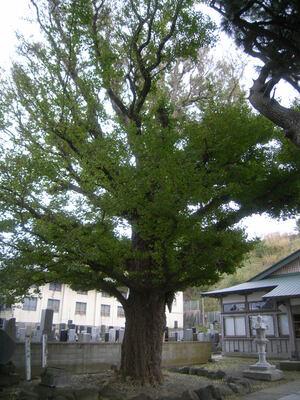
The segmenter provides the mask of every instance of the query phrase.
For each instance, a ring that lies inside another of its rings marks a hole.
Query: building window
[[[49,285],[49,290],[54,291],[61,291],[62,287],[62,284],[55,282],[51,282]]]
[[[295,334],[295,336],[298,340],[300,337],[300,314],[293,314],[294,326]]]
[[[86,291],[82,291],[80,290],[75,293],[82,295],[86,295],[89,293]]]
[[[274,323],[273,316],[271,315],[264,315],[266,314],[262,315],[263,322],[266,324],[266,335],[270,336],[274,336],[275,333],[274,328]],[[249,316],[249,317],[251,336],[256,336],[256,331],[254,327],[255,327],[257,320],[257,316]]]
[[[52,309],[55,313],[58,313],[59,311],[60,304],[60,300],[54,299],[48,299],[47,307],[48,309]]]
[[[23,301],[23,310],[30,311],[36,311],[37,307],[37,298],[35,297],[25,297]]]
[[[101,316],[108,317],[110,316],[110,305],[101,304]]]
[[[288,318],[287,314],[279,314],[278,317],[278,321],[279,335],[282,336],[288,336],[290,332],[289,331],[289,325]]]
[[[122,318],[125,317],[124,310],[122,306],[118,306],[117,309],[117,316]]]
[[[274,302],[272,299],[268,299],[266,300],[255,302],[249,302],[249,310],[252,311],[270,310],[274,309]]]
[[[225,336],[246,336],[246,330],[245,317],[224,317]]]
[[[223,304],[223,311],[226,312],[241,312],[245,311],[245,303],[231,303],[229,304]]]
[[[109,293],[102,291],[101,292],[102,297],[110,298],[111,296]]]
[[[86,314],[87,304],[88,303],[80,302],[76,302],[75,309],[75,314],[81,315],[85,315]]]

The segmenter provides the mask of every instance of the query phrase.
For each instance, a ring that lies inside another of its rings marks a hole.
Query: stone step
[[[298,361],[291,361],[287,360],[289,361],[280,361],[279,363],[279,367],[281,370],[294,371],[300,371],[300,360]]]

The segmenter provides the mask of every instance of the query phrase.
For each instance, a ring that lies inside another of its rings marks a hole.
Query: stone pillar
[[[42,368],[46,368],[47,367],[48,353],[47,339],[48,340],[47,334],[43,334],[42,337]]]
[[[26,335],[25,338],[25,366],[26,376],[26,380],[29,381],[31,380],[31,337],[30,335]]]

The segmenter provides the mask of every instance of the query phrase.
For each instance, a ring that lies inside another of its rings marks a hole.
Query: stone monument
[[[266,358],[266,346],[268,342],[268,339],[266,339],[266,331],[267,327],[263,320],[262,315],[258,315],[254,328],[256,331],[256,335],[255,342],[258,347],[258,362],[254,364],[249,366],[247,370],[243,371],[243,376],[249,378],[260,380],[264,380],[271,381],[279,380],[283,378],[283,374],[281,370],[276,369],[276,367],[268,362]]]
[[[8,333],[3,330],[0,330],[0,388],[7,386],[9,387],[14,384],[18,383],[20,379],[19,374],[16,374],[15,367],[11,361],[16,348],[15,342]]]
[[[48,335],[48,339],[51,339],[52,337],[52,330],[53,316],[53,312],[55,312],[51,309],[43,309],[42,311],[40,328],[41,334],[46,334]]]
[[[4,324],[4,331],[14,340],[12,341],[16,341],[16,320],[15,318],[11,318],[11,319],[6,320]]]

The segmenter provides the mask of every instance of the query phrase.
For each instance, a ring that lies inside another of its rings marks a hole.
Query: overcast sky
[[[0,54],[0,64],[2,68],[9,69],[10,61],[14,56],[16,42],[15,31],[19,30],[26,36],[31,35],[34,31],[33,26],[23,19],[29,16],[29,0],[3,0],[1,5],[0,22],[0,35],[1,39]],[[271,219],[266,216],[259,216],[257,215],[250,218],[246,218],[243,223],[250,237],[257,236],[262,237],[269,234],[277,232],[282,233],[291,233],[295,232],[295,219],[284,221],[278,221]],[[222,44],[220,47],[220,51],[223,55],[235,52],[235,47],[229,40],[225,40],[222,38]],[[285,86],[280,86],[280,96],[288,103],[292,92]],[[246,74],[249,76],[249,85],[251,85],[253,69],[253,65],[249,59],[249,73]],[[245,81],[245,85],[248,86],[247,81]]]

